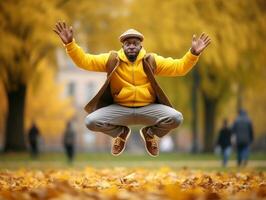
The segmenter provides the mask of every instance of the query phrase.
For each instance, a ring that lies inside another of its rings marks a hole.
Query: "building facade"
[[[106,78],[106,73],[98,72],[94,72],[88,71],[78,68],[66,54],[63,49],[57,49],[57,60],[59,68],[57,76],[57,81],[64,86],[63,97],[72,97],[72,104],[76,112],[74,118],[73,123],[76,133],[76,147],[77,151],[104,151],[110,148],[110,138],[102,133],[93,132],[87,129],[84,122],[85,118],[87,114],[84,109],[84,107],[93,97],[98,91],[103,84]]]

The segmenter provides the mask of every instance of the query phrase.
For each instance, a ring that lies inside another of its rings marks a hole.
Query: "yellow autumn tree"
[[[4,92],[7,99],[7,107],[4,149],[6,151],[17,151],[26,150],[23,131],[24,131],[24,109],[26,97],[26,93],[28,88],[29,82],[36,73],[36,69],[44,59],[48,57],[53,58],[54,53],[54,49],[57,43],[56,38],[51,30],[54,24],[60,17],[64,16],[62,11],[58,7],[58,1],[42,1],[26,0],[24,1],[14,0],[8,1],[0,1],[0,40],[2,47],[0,50],[0,79],[4,87]]]
[[[63,129],[65,121],[73,115],[73,111],[70,107],[69,100],[63,100],[58,97],[60,90],[52,79],[52,74],[56,73],[49,68],[56,65],[54,49],[58,47],[62,48],[61,43],[57,36],[53,33],[52,29],[58,20],[63,20],[74,25],[76,36],[88,35],[85,41],[90,43],[89,48],[98,49],[102,49],[107,46],[108,39],[100,43],[94,42],[101,38],[103,39],[106,32],[111,30],[108,24],[117,15],[109,8],[111,4],[115,7],[119,5],[118,1],[103,1],[88,1],[82,0],[78,3],[73,0],[56,0],[52,1],[32,0],[18,1],[20,0],[0,1],[0,42],[5,48],[1,48],[0,53],[0,79],[3,84],[3,88],[1,91],[6,98],[7,104],[3,101],[0,105],[0,109],[6,111],[6,116],[2,115],[0,120],[4,121],[6,117],[4,139],[4,151],[16,151],[25,150],[25,145],[23,131],[28,129],[33,120],[36,120],[40,128],[42,133],[55,133]],[[26,110],[26,127],[24,127],[24,114]],[[50,66],[45,71],[43,66]],[[39,81],[45,78],[48,79],[45,81]],[[47,103],[47,95],[50,99]],[[49,108],[43,110],[47,105]],[[102,30],[100,35],[98,30]],[[27,110],[23,109],[26,105]],[[78,26],[82,25],[86,24],[86,26]]]
[[[263,57],[265,50],[263,43],[265,36],[265,15],[263,11],[265,8],[265,3],[259,0],[255,1],[214,1],[208,0],[203,2],[199,0],[187,1],[182,0],[174,1],[154,1],[150,0],[140,1],[135,0],[130,7],[130,14],[127,21],[134,27],[144,32],[146,38],[145,45],[150,50],[155,51],[164,56],[181,57],[190,46],[191,42],[191,37],[194,32],[199,35],[202,31],[208,33],[212,39],[212,43],[208,49],[203,53],[197,66],[200,78],[199,86],[203,110],[202,117],[203,115],[204,150],[208,151],[212,150],[217,116],[222,113],[228,100],[234,97],[233,85],[242,85],[241,88],[250,86],[251,81],[256,77],[260,76],[263,65]],[[191,80],[188,74],[188,78],[176,79],[161,79],[162,84],[167,92],[172,93],[172,100],[176,100],[176,104],[188,105],[187,100]],[[188,117],[188,112],[184,114]],[[185,112],[189,111],[185,108]],[[158,10],[160,14],[156,13]]]
[[[203,57],[201,62],[200,75],[202,80],[200,89],[203,99],[205,126],[204,132],[205,150],[210,151],[212,147],[217,115],[226,109],[226,103],[233,95],[233,89],[236,84],[242,90],[253,82],[255,77],[260,76],[263,63],[261,55],[264,50],[262,43],[265,36],[265,25],[262,24],[262,20],[265,16],[262,6],[263,2],[259,1],[237,1],[233,2],[223,1],[209,1],[205,9],[200,6],[198,10],[199,16],[203,16],[202,19],[209,32],[213,35],[213,44],[208,55]],[[242,107],[242,103],[239,101],[237,108]],[[201,5],[201,1],[196,1],[197,5]],[[258,86],[252,85],[253,89]],[[205,13],[208,9],[208,14]],[[212,24],[211,27],[207,25]]]

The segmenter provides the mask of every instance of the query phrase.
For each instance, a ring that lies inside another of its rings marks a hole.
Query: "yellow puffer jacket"
[[[129,61],[124,53],[123,49],[121,49],[117,52],[119,57],[121,61],[119,65],[111,78],[110,84],[111,86],[111,91],[114,101],[119,104],[124,106],[133,107],[144,106],[154,102],[155,100],[155,94],[153,90],[143,69],[142,63],[142,59],[146,53],[145,49],[142,48],[135,62],[133,63]],[[155,71],[155,75],[166,76],[182,76],[186,74],[196,63],[199,57],[194,55],[189,51],[180,59],[165,58],[156,54],[153,54],[156,62],[157,67]],[[104,53],[98,55],[86,54],[76,43],[74,39],[71,43],[65,45],[67,53],[78,67],[91,71],[106,72],[106,63],[110,54],[111,53]]]

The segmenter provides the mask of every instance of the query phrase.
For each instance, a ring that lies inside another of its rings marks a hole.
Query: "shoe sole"
[[[152,157],[156,157],[159,155],[159,151],[157,155],[154,155],[150,153],[147,147],[145,138],[142,131],[143,127],[141,130],[140,128],[140,134],[143,140],[145,148],[148,154]]]
[[[131,129],[129,129],[129,132],[126,138],[125,139],[125,144],[122,150],[120,150],[122,151],[117,154],[113,154],[112,149],[111,150],[111,154],[114,156],[118,156],[122,154],[126,147],[126,143],[131,133]]]

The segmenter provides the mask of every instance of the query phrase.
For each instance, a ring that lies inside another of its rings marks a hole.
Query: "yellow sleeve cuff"
[[[195,55],[191,53],[190,48],[188,52],[187,53],[187,58],[188,56],[189,60],[194,61],[198,59],[200,55],[199,53],[199,55]]]
[[[66,44],[64,44],[64,46],[68,52],[72,50],[74,48],[75,48],[76,43],[74,37],[73,39],[70,43]]]

